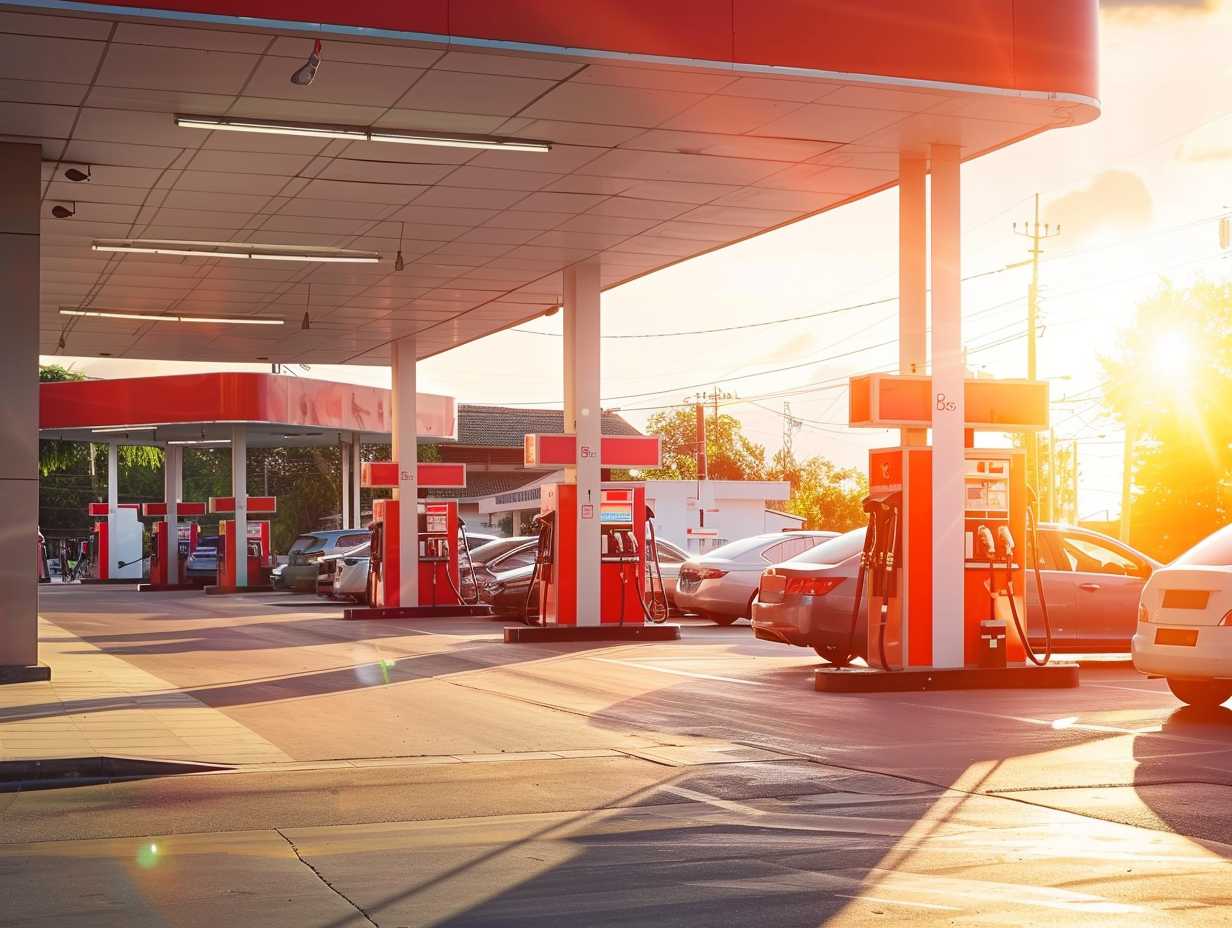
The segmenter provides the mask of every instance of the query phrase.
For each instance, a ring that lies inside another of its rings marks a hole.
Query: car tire
[[[1210,710],[1218,707],[1232,698],[1232,681],[1215,680],[1201,681],[1166,678],[1169,688],[1176,698],[1196,709]]]
[[[717,625],[723,627],[729,626],[736,622],[739,617],[730,615],[706,614],[705,617],[711,620]]]
[[[817,655],[835,667],[839,668],[848,667],[851,661],[842,659],[847,655],[840,654],[839,649],[831,645],[812,645],[813,649]]]

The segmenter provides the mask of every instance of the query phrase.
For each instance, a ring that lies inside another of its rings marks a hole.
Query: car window
[[[530,546],[523,549],[514,551],[489,563],[488,566],[495,572],[505,571],[533,564],[536,556],[536,546]]]
[[[1198,566],[1232,566],[1232,524],[1219,530],[1194,546],[1177,558],[1174,563]]]
[[[682,562],[687,559],[687,555],[663,542],[657,542],[653,549],[657,554],[657,558],[661,564],[668,563],[674,564]]]
[[[1060,557],[1065,569],[1078,572],[1099,573],[1126,576],[1133,576],[1142,574],[1142,566],[1120,552],[1091,538],[1065,533],[1058,533],[1057,538]]]
[[[358,546],[368,541],[370,536],[367,531],[362,533],[356,533],[340,536],[335,540],[335,547],[340,549],[347,550]]]
[[[710,558],[738,559],[744,555],[753,553],[769,542],[781,536],[777,535],[759,535],[733,541],[706,552],[704,556]]]
[[[802,562],[817,564],[839,564],[862,551],[867,528],[862,527],[830,539],[825,539],[802,554],[796,559]]]
[[[299,552],[307,550],[315,544],[319,543],[320,539],[314,535],[307,534],[298,536],[293,542],[288,552]]]
[[[794,559],[817,546],[820,542],[826,540],[817,536],[800,535],[790,537],[785,540],[774,545],[762,552],[762,558],[773,565]]]

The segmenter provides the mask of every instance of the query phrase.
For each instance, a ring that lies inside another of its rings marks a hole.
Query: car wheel
[[[841,653],[843,649],[839,649],[832,645],[814,645],[813,649],[817,655],[834,666],[840,668],[849,666],[850,662],[848,655]]]
[[[1197,709],[1214,709],[1232,698],[1232,681],[1213,680],[1209,681],[1199,681],[1168,678],[1167,683],[1172,693],[1181,701]]]
[[[716,625],[725,627],[733,624],[738,618],[737,616],[727,615],[708,614],[704,617],[711,619]]]

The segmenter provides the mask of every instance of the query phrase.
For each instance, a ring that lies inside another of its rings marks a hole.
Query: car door
[[[1074,584],[1076,634],[1079,640],[1098,648],[1122,650],[1128,648],[1136,626],[1139,600],[1148,570],[1146,565],[1124,549],[1091,533],[1063,529],[1056,533],[1060,556],[1073,566],[1072,577]]]
[[[1040,572],[1054,648],[1061,649],[1072,647],[1076,642],[1076,590],[1070,565],[1059,556],[1055,531],[1042,528],[1038,533],[1040,544],[1038,555]],[[1033,546],[1028,546],[1027,570],[1024,576],[1028,637],[1042,647],[1045,636],[1045,628],[1037,580],[1033,570]]]

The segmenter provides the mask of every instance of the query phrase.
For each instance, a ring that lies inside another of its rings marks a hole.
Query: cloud
[[[1130,229],[1149,226],[1153,213],[1152,199],[1146,185],[1139,176],[1129,171],[1111,170],[1098,175],[1089,186],[1072,192],[1048,204],[1045,210],[1045,218],[1049,223],[1062,225],[1068,241],[1073,244],[1092,237],[1104,228]]]

